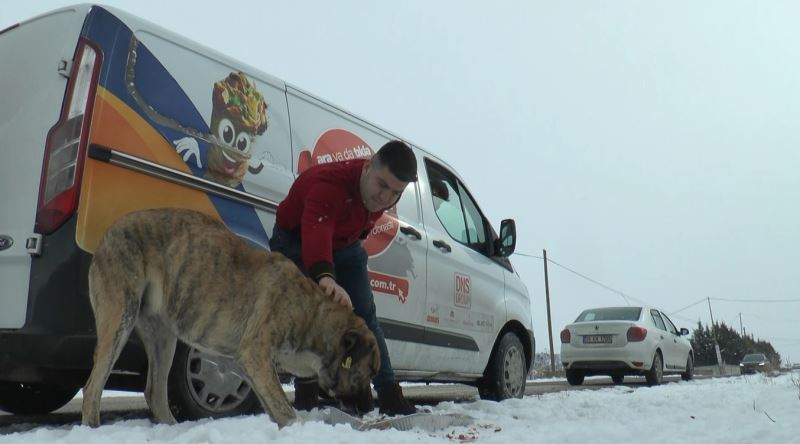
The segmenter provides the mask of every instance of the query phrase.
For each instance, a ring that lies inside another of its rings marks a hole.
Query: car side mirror
[[[681,336],[686,336],[690,334],[689,330],[686,328],[681,328],[680,331]]]
[[[507,257],[511,255],[515,250],[516,236],[515,221],[512,219],[506,219],[501,222],[499,238],[495,240],[495,248],[494,250],[498,256]]]

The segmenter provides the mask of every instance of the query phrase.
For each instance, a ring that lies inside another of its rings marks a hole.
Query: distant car
[[[790,366],[791,371],[800,371],[800,363],[795,363]]]
[[[622,383],[625,375],[645,375],[648,385],[659,385],[666,373],[680,374],[683,380],[692,380],[694,367],[694,353],[688,338],[689,330],[685,328],[678,329],[662,311],[649,307],[607,307],[584,310],[573,323],[566,326],[561,332],[561,358],[569,385],[582,385],[585,376],[609,375],[616,384]]]
[[[739,365],[741,374],[754,374],[758,372],[769,372],[771,369],[771,364],[767,358],[763,353],[746,354]]]

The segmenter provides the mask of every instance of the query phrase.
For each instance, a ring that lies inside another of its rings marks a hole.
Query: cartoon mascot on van
[[[262,135],[268,127],[267,110],[268,106],[263,96],[242,72],[234,72],[221,81],[215,82],[212,95],[213,107],[208,137],[209,145],[205,178],[230,187],[239,187],[246,173],[257,174],[263,169],[263,162],[252,157],[256,137]],[[202,168],[199,146],[197,140],[190,136],[174,141],[176,150],[187,162],[194,156],[198,166]],[[257,165],[252,165],[257,160]]]

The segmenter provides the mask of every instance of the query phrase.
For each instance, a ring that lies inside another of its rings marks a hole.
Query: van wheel
[[[33,383],[0,382],[0,410],[19,415],[47,414],[62,407],[75,397],[80,388],[67,387],[54,385]]]
[[[660,385],[663,380],[663,360],[660,351],[656,351],[651,368],[645,373],[646,381],[648,385],[653,386]]]
[[[687,359],[686,370],[686,371],[682,373],[681,372],[681,376],[682,380],[687,381],[693,379],[694,366],[693,362],[693,358],[691,354],[690,353]]]
[[[512,398],[522,398],[524,394],[526,385],[526,374],[527,370],[524,349],[520,340],[513,332],[506,332],[500,341],[482,379],[479,384],[479,394],[482,399],[500,401]]]
[[[261,409],[258,399],[247,383],[244,373],[234,360],[204,353],[179,341],[169,375],[168,388],[168,396],[170,408],[175,418],[180,421],[211,417],[215,418],[255,413]]]
[[[612,375],[611,377],[612,381],[615,385],[619,385],[623,383],[624,379],[624,375]]]
[[[566,378],[569,384],[575,386],[581,385],[583,383],[585,375],[579,370],[568,369],[565,373],[566,373]]]

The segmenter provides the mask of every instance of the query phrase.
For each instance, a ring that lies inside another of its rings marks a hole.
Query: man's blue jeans
[[[354,312],[363,319],[376,338],[380,352],[380,371],[372,381],[377,391],[394,383],[394,375],[383,332],[378,322],[373,294],[370,287],[367,266],[368,257],[359,240],[354,243],[333,252],[333,259],[337,282],[350,296]],[[306,272],[301,259],[301,241],[298,235],[280,228],[276,225],[273,230],[273,234],[270,240],[271,251],[280,252],[293,261],[301,271]]]

